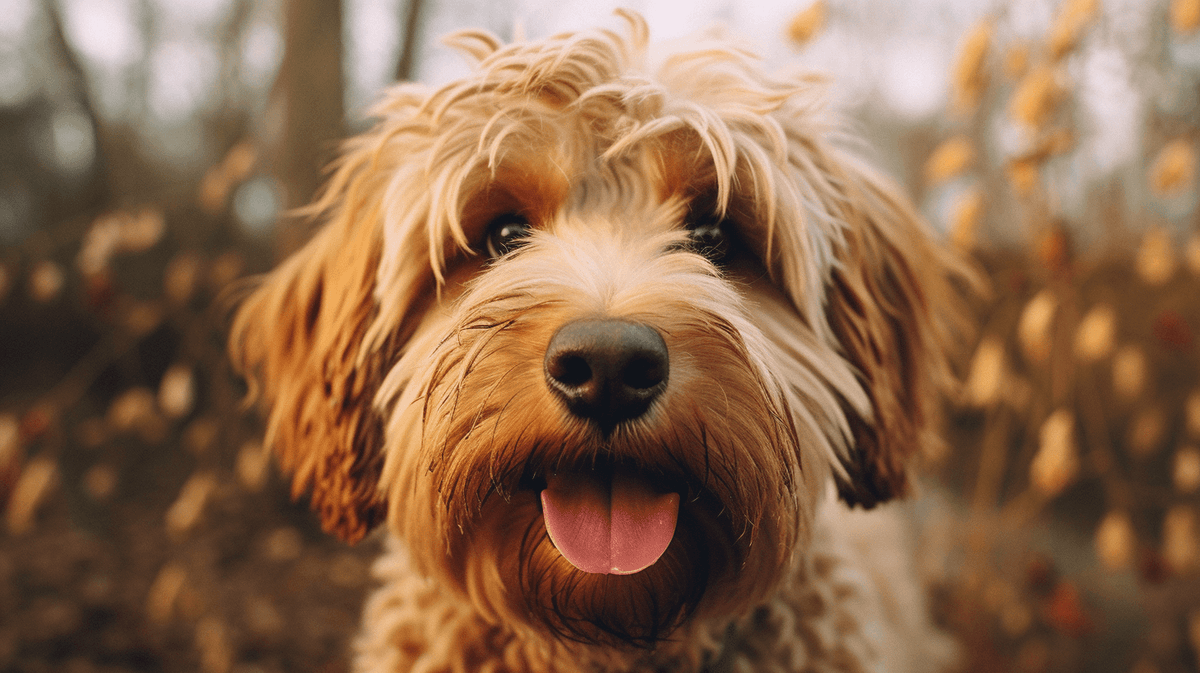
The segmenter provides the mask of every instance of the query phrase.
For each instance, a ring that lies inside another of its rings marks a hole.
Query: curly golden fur
[[[821,83],[813,77],[770,77],[746,50],[716,38],[652,47],[641,17],[621,11],[627,32],[596,30],[507,45],[482,32],[460,32],[449,41],[479,62],[473,75],[440,88],[402,83],[375,109],[375,129],[349,141],[314,212],[329,221],[307,246],[263,279],[240,306],[232,328],[230,352],[269,408],[268,438],[299,495],[308,493],[327,530],[353,542],[384,521],[391,541],[376,571],[384,585],[368,604],[356,666],[358,671],[938,670],[950,648],[928,619],[893,512],[853,512],[826,493],[836,488],[843,502],[869,508],[909,492],[905,462],[931,440],[936,395],[949,379],[944,355],[956,315],[954,277],[969,275],[933,238],[898,189],[856,157],[821,105]],[[632,575],[585,572],[566,559],[548,533],[539,493],[551,473],[612,474],[619,470],[680,497],[675,534],[657,562]],[[646,326],[662,338],[665,371],[644,408],[616,417],[580,415],[548,381],[547,348],[562,327],[588,319]],[[505,249],[488,248],[502,224],[516,222],[521,236]]]

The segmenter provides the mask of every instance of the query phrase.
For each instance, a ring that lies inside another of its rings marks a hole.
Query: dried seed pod
[[[196,629],[195,637],[196,647],[200,654],[202,673],[229,673],[234,661],[234,652],[230,642],[228,630],[224,623],[214,616],[208,616],[201,620]]]
[[[1185,402],[1185,419],[1188,432],[1194,437],[1200,438],[1200,388],[1190,393]]]
[[[1043,65],[1032,69],[1018,85],[1010,101],[1009,114],[1012,119],[1032,129],[1041,128],[1049,119],[1056,109],[1063,96],[1063,90],[1058,81],[1057,72],[1053,66]]]
[[[1188,269],[1194,275],[1200,276],[1200,232],[1192,234],[1188,239],[1185,251],[1185,255]]]
[[[192,411],[195,401],[195,386],[193,369],[190,365],[178,363],[168,368],[161,381],[158,393],[158,406],[168,418],[181,418]]]
[[[253,142],[245,140],[234,145],[226,155],[222,163],[223,169],[228,178],[234,182],[239,182],[249,177],[258,161],[258,151]]]
[[[985,208],[985,201],[983,191],[977,188],[972,188],[963,195],[954,206],[949,229],[951,242],[960,250],[970,250],[974,248],[977,237],[977,233]]]
[[[118,480],[117,470],[109,464],[97,464],[88,469],[83,476],[83,487],[88,496],[94,500],[100,502],[107,501],[115,491]]]
[[[1178,138],[1168,143],[1160,150],[1151,167],[1149,176],[1151,189],[1160,196],[1167,197],[1179,194],[1191,187],[1194,183],[1196,166],[1196,157],[1192,142],[1185,138]]]
[[[1170,234],[1162,228],[1156,227],[1147,231],[1143,237],[1138,249],[1135,261],[1135,268],[1140,278],[1147,284],[1153,286],[1159,286],[1169,281],[1174,274],[1177,266],[1177,260]]]
[[[1048,497],[1058,494],[1074,481],[1079,470],[1080,462],[1074,436],[1075,428],[1074,414],[1069,409],[1061,408],[1052,413],[1045,421],[1040,430],[1040,443],[1030,467],[1031,484]]]
[[[1005,350],[1003,342],[998,336],[989,335],[980,342],[972,359],[966,383],[964,388],[965,396],[964,402],[968,405],[976,407],[986,407],[991,405],[997,400],[1002,385],[1006,377],[1007,369]]]
[[[20,423],[16,415],[11,413],[2,413],[0,417],[0,503],[4,502],[8,489],[16,479],[24,453],[21,440]]]
[[[270,453],[264,449],[261,445],[254,442],[248,442],[240,449],[236,462],[236,470],[240,482],[248,492],[259,492],[265,484],[267,475],[267,470],[270,460]]]
[[[218,165],[210,168],[203,177],[200,183],[197,201],[201,208],[206,212],[213,215],[220,213],[227,201],[232,185]]]
[[[140,211],[123,219],[120,230],[120,249],[129,252],[143,252],[154,246],[160,241],[165,230],[165,216],[161,210],[151,207],[145,207]]]
[[[787,38],[796,45],[803,46],[813,39],[823,28],[828,14],[828,10],[825,0],[817,0],[806,8],[797,13],[788,24],[787,31]]]
[[[967,136],[959,135],[943,141],[931,154],[927,160],[924,167],[925,180],[928,185],[937,185],[960,174],[972,165],[975,158],[975,152],[973,144]]]
[[[1200,25],[1200,0],[1173,0],[1171,4],[1171,24],[1175,31],[1183,35],[1193,33]],[[1200,652],[1200,644],[1196,649]]]
[[[1030,362],[1036,364],[1044,362],[1049,358],[1053,341],[1052,329],[1054,317],[1058,307],[1058,300],[1050,289],[1042,289],[1025,306],[1018,321],[1017,332],[1017,339],[1022,352]]]
[[[119,248],[121,236],[121,224],[120,217],[109,214],[105,214],[93,221],[83,239],[80,250],[76,258],[76,264],[79,270],[85,275],[90,276],[104,273],[108,268],[112,257]]]
[[[58,264],[49,260],[43,260],[34,266],[29,276],[29,288],[30,296],[39,303],[47,303],[56,299],[60,296],[66,281],[64,273]]]
[[[1094,20],[1098,12],[1098,0],[1066,0],[1060,7],[1049,32],[1048,41],[1049,51],[1054,58],[1060,58],[1075,48],[1083,32]]]
[[[110,427],[117,432],[130,432],[138,429],[150,421],[155,414],[155,397],[148,387],[134,387],[120,395],[110,404],[107,414],[107,420]]]
[[[130,304],[125,309],[122,322],[129,333],[136,338],[141,338],[147,336],[161,325],[164,318],[164,312],[162,306],[156,301],[138,301]]]
[[[178,562],[168,562],[160,569],[153,582],[147,595],[145,610],[149,618],[154,622],[164,624],[170,621],[176,610],[176,606],[180,595],[187,583],[187,572]]]
[[[1146,386],[1148,368],[1147,359],[1144,351],[1139,345],[1129,344],[1118,349],[1113,358],[1112,384],[1114,391],[1119,398],[1125,401],[1131,401],[1138,398],[1144,391]]]
[[[184,252],[172,258],[164,272],[164,295],[173,306],[184,306],[193,298],[201,270],[201,259],[196,253]]]
[[[1094,362],[1107,356],[1113,351],[1115,339],[1117,315],[1114,309],[1106,304],[1100,304],[1090,309],[1081,321],[1075,336],[1074,345],[1074,350],[1078,359],[1084,362]]]
[[[1200,538],[1198,540],[1196,514],[1194,509],[1186,505],[1175,505],[1166,512],[1163,525],[1163,557],[1168,566],[1177,573],[1186,572],[1195,566],[1200,555]]]
[[[58,474],[58,464],[48,457],[37,457],[25,464],[8,501],[5,515],[8,531],[13,535],[21,535],[29,531],[33,526],[36,513],[57,482]]]
[[[1200,448],[1191,445],[1180,447],[1176,452],[1173,460],[1172,481],[1177,491],[1184,494],[1194,493],[1200,488]]]
[[[216,477],[210,472],[197,472],[183,486],[178,497],[168,510],[166,514],[166,525],[169,532],[174,535],[181,535],[192,529],[199,522],[204,509],[216,486]]]
[[[1106,567],[1113,570],[1120,570],[1130,567],[1136,546],[1136,537],[1133,525],[1128,513],[1121,511],[1111,511],[1103,518],[1096,531],[1094,542],[1097,555],[1102,564]]]
[[[1006,174],[1013,189],[1019,196],[1027,196],[1032,193],[1038,182],[1040,175],[1040,170],[1038,162],[1029,159],[1021,158],[1010,161],[1006,168]]]
[[[1051,274],[1057,277],[1063,277],[1069,275],[1073,267],[1074,255],[1072,239],[1070,233],[1062,223],[1054,223],[1043,230],[1037,237],[1035,245],[1035,255]]]
[[[1157,453],[1165,436],[1166,426],[1166,419],[1162,408],[1158,406],[1153,406],[1142,409],[1134,415],[1127,432],[1127,447],[1132,455],[1139,458],[1145,458]]]
[[[994,22],[990,17],[974,25],[965,35],[960,45],[953,69],[952,82],[956,108],[962,112],[968,112],[975,108],[987,83],[986,64],[994,30]]]
[[[1006,49],[1003,60],[1003,70],[1006,77],[1011,80],[1017,80],[1026,73],[1029,65],[1029,48],[1027,44],[1012,44]]]

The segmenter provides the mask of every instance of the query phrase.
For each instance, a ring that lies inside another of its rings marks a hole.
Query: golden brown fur
[[[948,376],[943,355],[953,316],[951,276],[963,271],[935,242],[897,189],[854,156],[820,109],[820,84],[810,78],[773,79],[746,53],[722,40],[652,49],[640,16],[622,12],[629,35],[599,30],[504,46],[484,32],[461,33],[452,42],[480,62],[475,75],[441,88],[401,84],[376,109],[376,128],[350,142],[314,212],[330,221],[304,249],[265,278],[242,305],[232,328],[231,353],[269,405],[268,437],[298,494],[308,492],[327,529],[353,542],[383,520],[395,541],[378,570],[385,585],[367,606],[358,671],[792,670],[933,670],[946,645],[927,618],[897,542],[855,546],[850,531],[890,519],[888,513],[851,513],[824,495],[835,484],[844,502],[872,507],[909,491],[904,463],[928,441],[935,397]],[[683,495],[675,536],[659,561],[632,576],[578,571],[560,555],[543,526],[537,485],[550,471],[629,468]],[[569,412],[547,386],[543,362],[548,342],[562,325],[597,316],[651,326],[670,352],[668,385],[644,413],[603,432]],[[491,260],[483,253],[491,222],[515,212],[533,227],[520,248]],[[690,240],[689,226],[710,219],[729,229],[729,255],[709,260]],[[872,578],[872,567],[900,569]]]

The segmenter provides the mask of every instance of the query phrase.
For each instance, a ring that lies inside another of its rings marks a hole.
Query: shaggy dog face
[[[771,79],[748,54],[716,40],[652,51],[641,18],[624,13],[629,35],[599,30],[504,46],[478,31],[456,35],[454,44],[480,62],[473,76],[440,88],[401,84],[375,110],[378,126],[348,143],[322,199],[312,208],[329,222],[307,246],[268,276],[243,302],[232,329],[231,352],[270,407],[268,441],[331,532],[353,541],[381,522],[406,543],[417,571],[455,593],[485,620],[525,633],[598,645],[647,646],[669,636],[686,622],[742,613],[770,594],[809,541],[815,508],[832,480],[845,501],[870,507],[907,491],[904,460],[919,450],[945,368],[941,353],[953,260],[936,246],[898,190],[847,151],[819,108],[819,83],[809,78]],[[603,541],[554,519],[579,515]]]

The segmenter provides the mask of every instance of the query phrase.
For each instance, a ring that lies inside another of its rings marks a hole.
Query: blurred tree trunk
[[[342,9],[340,0],[285,0],[283,8],[284,20],[284,55],[275,87],[276,104],[281,112],[282,126],[274,151],[277,176],[281,184],[284,207],[289,209],[307,205],[319,187],[323,169],[333,157],[337,139],[343,135],[344,127],[342,53]],[[297,248],[307,237],[307,228],[285,219],[286,224],[278,229],[276,238],[279,252],[285,254]]]
[[[419,46],[421,14],[423,0],[407,0],[403,35],[395,75],[397,81],[407,81],[412,79],[415,73],[415,58]]]

